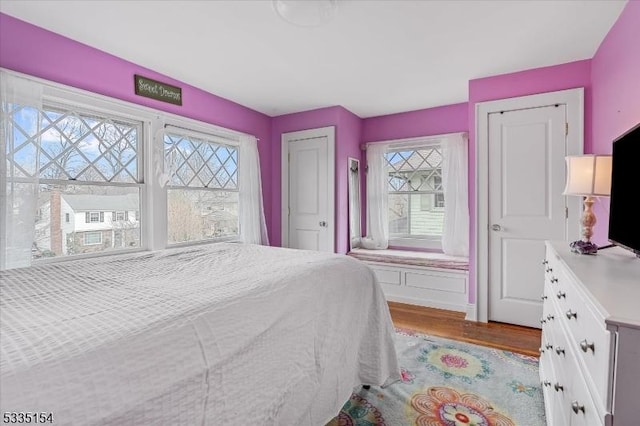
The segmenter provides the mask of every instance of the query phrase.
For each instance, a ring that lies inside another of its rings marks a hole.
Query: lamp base
[[[589,241],[578,240],[570,243],[571,251],[575,253],[582,254],[586,254],[590,255],[592,254],[596,254],[598,250],[598,246],[595,244]]]

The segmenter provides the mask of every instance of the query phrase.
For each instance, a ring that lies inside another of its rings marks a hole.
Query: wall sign
[[[146,97],[165,102],[171,103],[177,105],[182,105],[182,95],[181,88],[154,80],[144,77],[138,75],[134,75],[135,93],[137,95]]]

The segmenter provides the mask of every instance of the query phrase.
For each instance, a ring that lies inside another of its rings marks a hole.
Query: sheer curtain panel
[[[442,166],[442,180],[445,200],[444,227],[442,239],[442,246],[444,254],[459,256],[469,256],[469,220],[468,197],[468,157],[467,136],[464,132],[448,136],[442,140],[443,161]]]
[[[263,205],[260,168],[257,140],[254,136],[244,135],[240,137],[239,164],[239,207],[240,239],[245,243],[269,245]]]
[[[386,154],[390,144],[384,143],[376,143],[367,146],[367,189],[366,193],[367,197],[367,236],[363,241],[363,247],[373,249],[388,249],[389,239],[388,196],[388,176]]]
[[[29,81],[0,70],[0,97],[2,105],[2,116],[0,130],[1,149],[0,154],[0,199],[2,207],[0,214],[0,269],[11,269],[31,265],[39,187],[40,123],[40,111],[42,107],[42,85]]]

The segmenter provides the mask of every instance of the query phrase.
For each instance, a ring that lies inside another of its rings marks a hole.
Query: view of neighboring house
[[[444,200],[441,169],[442,157],[439,147],[391,152],[387,155],[387,169],[389,173],[389,231],[391,235],[412,235],[416,236],[433,235],[441,235],[444,221]]]
[[[36,224],[33,252],[34,257],[53,256],[87,253],[117,248],[134,247],[139,246],[140,239],[138,198],[137,194],[119,195],[65,194],[53,190],[47,200],[40,204]]]

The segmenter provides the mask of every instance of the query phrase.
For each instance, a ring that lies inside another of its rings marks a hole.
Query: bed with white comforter
[[[371,270],[357,259],[333,254],[231,243],[224,243],[60,262],[0,272],[0,408],[2,412],[51,412],[55,424],[94,425],[323,425],[337,414],[357,384],[385,385],[399,379],[399,370],[393,344],[394,333],[385,298]]]

